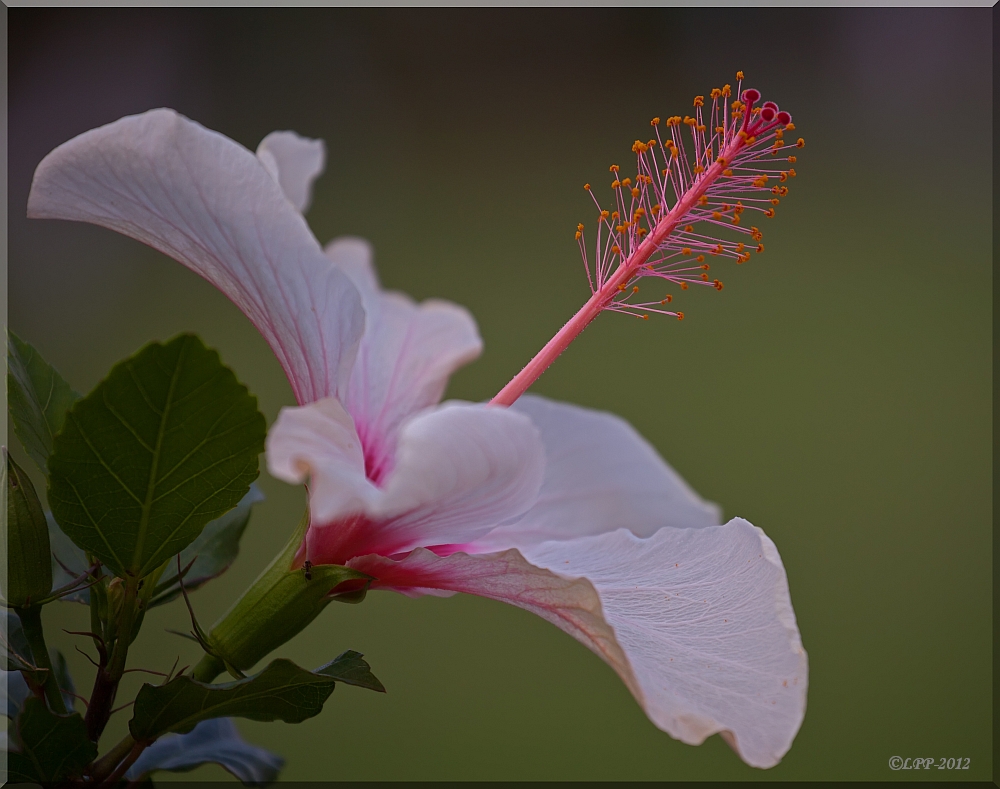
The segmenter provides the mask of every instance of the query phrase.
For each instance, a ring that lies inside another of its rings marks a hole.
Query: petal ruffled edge
[[[739,518],[724,525],[690,529],[665,528],[645,539],[625,530],[574,540],[544,543],[527,555],[514,549],[490,554],[455,553],[443,558],[428,550],[417,550],[398,560],[379,556],[361,556],[349,564],[378,578],[374,586],[413,594],[427,589],[464,592],[506,602],[536,613],[587,645],[617,672],[655,725],[686,744],[698,744],[718,732],[750,766],[773,767],[789,749],[804,717],[809,669],[791,605],[784,568],[774,545],[761,530]]]
[[[808,667],[791,602],[786,574],[775,544],[758,528],[738,517],[723,525],[690,529],[664,528],[644,539],[625,530],[569,541],[545,543],[524,553],[530,563],[570,577],[584,577],[591,581],[600,596],[606,619],[628,659],[643,693],[638,698],[652,721],[671,736],[696,745],[718,732],[750,766],[765,768],[776,765],[790,747],[805,715]]]
[[[281,188],[283,192],[299,212],[306,213],[311,202],[313,182],[324,171],[326,159],[325,144],[323,140],[306,138],[292,131],[276,131],[267,135],[258,146],[256,155]]]
[[[268,471],[274,477],[295,485],[309,481],[310,517],[325,522],[343,514],[364,511],[379,498],[380,492],[366,477],[362,449],[351,417],[336,398],[325,398],[305,406],[282,408],[266,439],[266,456]]]

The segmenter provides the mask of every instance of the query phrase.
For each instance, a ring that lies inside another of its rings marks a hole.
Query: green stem
[[[22,629],[32,653],[33,662],[39,668],[46,669],[45,680],[43,686],[45,697],[51,710],[57,714],[66,714],[66,710],[56,676],[50,661],[43,630],[41,619],[41,606],[31,606],[23,608],[14,608],[21,622]]]
[[[114,634],[114,641],[106,668],[102,665],[98,669],[90,701],[85,718],[89,737],[94,742],[98,741],[106,726],[112,710],[120,681],[124,673],[128,651],[136,619],[139,614],[137,596],[137,580],[130,576],[125,582],[125,590],[120,609],[109,611],[109,615],[115,618],[107,629]]]
[[[150,743],[141,741],[135,743],[129,753],[113,773],[102,782],[101,787],[114,787],[122,780],[128,770],[135,762],[149,744]]]
[[[205,654],[194,668],[191,675],[193,679],[206,683],[210,683],[220,674],[226,670],[224,662],[220,659],[212,655]]]
[[[94,762],[91,769],[91,776],[95,782],[99,781],[113,772],[115,768],[131,751],[135,744],[134,738],[130,735],[126,735],[126,737],[118,743],[107,753]]]
[[[139,613],[137,603],[137,582],[133,577],[126,580],[124,598],[121,611],[121,618],[115,625],[116,634],[114,647],[110,658],[108,672],[117,683],[123,675],[136,618]]]

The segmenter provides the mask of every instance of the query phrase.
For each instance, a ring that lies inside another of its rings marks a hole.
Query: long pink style
[[[686,257],[698,252],[732,257],[738,264],[750,259],[750,251],[763,252],[763,243],[749,250],[744,243],[718,238],[714,226],[750,235],[755,242],[762,238],[757,227],[742,228],[740,216],[747,208],[771,217],[779,198],[789,190],[780,183],[795,175],[794,169],[781,170],[763,166],[797,160],[785,150],[805,145],[801,140],[785,145],[782,131],[793,128],[790,115],[769,101],[759,108],[752,106],[761,96],[754,88],[742,92],[742,101],[733,101],[730,120],[725,101],[730,94],[729,86],[712,91],[711,135],[701,116],[704,97],[695,97],[696,117],[673,117],[666,120],[673,136],[664,143],[657,132],[657,140],[637,141],[632,149],[638,154],[638,172],[628,207],[621,191],[632,183],[630,179],[614,180],[620,212],[601,211],[600,215],[592,296],[518,374],[491,400],[494,405],[511,406],[603,310],[639,312],[645,310],[683,318],[683,313],[668,312],[658,307],[673,298],[669,295],[661,302],[635,304],[629,300],[639,287],[628,288],[637,278],[652,276],[686,288],[688,284],[711,284],[719,291],[723,285],[717,280],[709,283],[707,273],[696,278],[688,272],[709,268],[702,253],[696,258],[702,265],[692,266]],[[642,227],[642,217],[649,219],[662,211],[668,186],[672,186],[677,201],[649,230]],[[688,164],[680,131],[681,122],[690,126],[695,150],[693,163]],[[601,226],[610,216],[623,222],[608,229],[602,265]],[[658,144],[668,165],[661,170],[651,152]],[[606,261],[621,261],[613,271]],[[773,196],[765,198],[753,196],[767,191]],[[576,238],[581,239],[583,228],[580,224]],[[584,252],[589,278],[591,269]]]

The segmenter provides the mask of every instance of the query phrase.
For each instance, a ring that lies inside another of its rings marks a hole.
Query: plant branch
[[[102,654],[85,720],[90,738],[95,742],[99,740],[112,713],[119,684],[124,672],[133,629],[139,612],[137,579],[129,576],[124,583],[124,594],[120,607],[116,607],[117,621],[113,621],[109,629],[113,634],[113,642],[110,648],[110,656]]]
[[[149,743],[144,741],[140,741],[135,743],[130,751],[123,761],[118,766],[113,773],[109,776],[101,783],[100,787],[111,787],[116,785],[123,777],[127,771],[138,758]]]
[[[118,764],[131,752],[136,742],[130,734],[125,737],[103,756],[96,760],[91,766],[91,776],[94,782],[100,781],[106,776],[110,775]]]

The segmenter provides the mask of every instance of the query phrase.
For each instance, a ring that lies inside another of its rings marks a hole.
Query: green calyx
[[[5,600],[12,607],[24,607],[43,600],[52,590],[52,570],[48,527],[41,504],[32,483],[26,473],[13,460],[8,452],[4,450],[5,460],[7,512],[4,542],[7,552],[7,573],[3,591]]]
[[[287,545],[220,621],[215,624],[208,638],[209,651],[214,660],[206,660],[206,671],[210,662],[217,672],[225,667],[235,674],[248,670],[265,656],[291,639],[309,625],[331,601],[343,597],[343,602],[360,602],[371,580],[370,576],[347,567],[334,565],[315,565],[292,569],[294,560],[308,526],[308,511]],[[337,587],[349,581],[356,582],[351,590],[342,595],[331,595]]]

